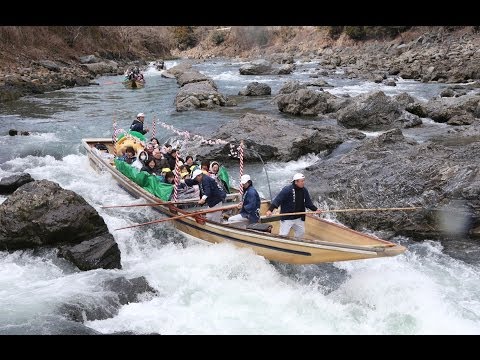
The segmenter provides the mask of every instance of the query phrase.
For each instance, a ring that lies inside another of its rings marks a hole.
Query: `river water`
[[[20,99],[0,106],[0,178],[24,171],[30,173],[35,180],[48,179],[83,196],[101,215],[118,243],[122,254],[122,269],[81,272],[50,250],[35,253],[31,250],[0,253],[0,334],[50,334],[67,332],[57,309],[63,304],[76,301],[101,305],[108,293],[101,286],[102,281],[120,276],[131,278],[144,275],[158,294],[121,307],[117,316],[106,320],[88,321],[84,324],[101,333],[128,332],[142,334],[154,333],[167,334],[480,334],[480,266],[467,263],[444,254],[441,243],[433,240],[416,243],[402,237],[393,240],[408,246],[405,254],[391,258],[303,266],[272,263],[250,251],[225,244],[213,245],[188,241],[167,222],[155,227],[143,227],[113,232],[113,228],[158,218],[158,214],[147,208],[101,209],[101,205],[139,202],[122,190],[108,174],[97,174],[90,166],[80,142],[84,137],[111,137],[114,116],[118,121],[118,127],[128,128],[138,111],[146,113],[146,124],[150,127],[153,115],[176,128],[206,137],[220,125],[249,111],[272,114],[301,123],[312,121],[281,115],[268,97],[240,99],[237,107],[208,111],[175,112],[174,101],[178,88],[175,80],[161,77],[151,66],[145,73],[147,84],[143,90],[128,90],[120,83],[122,76],[97,78],[98,86],[72,88]],[[249,81],[267,82],[275,95],[285,80],[292,79],[308,81],[316,63],[298,63],[294,75],[240,77],[238,69],[243,63],[219,60],[199,63],[195,67],[216,81],[220,92],[234,97]],[[343,78],[340,70],[337,75],[323,78],[336,87],[326,90],[338,95],[353,95],[381,89],[389,96],[405,92],[424,101],[437,95],[445,85],[420,83],[400,79],[396,87]],[[319,158],[313,154],[288,163],[274,162],[265,164],[273,194],[287,183],[292,174],[316,162]],[[264,197],[270,196],[262,164],[247,164],[244,172],[251,174],[255,186]],[[410,129],[404,133],[422,142],[446,125],[427,122],[422,130]],[[176,140],[173,132],[157,125],[157,136],[161,142]],[[29,131],[33,135],[11,137],[6,134],[10,128]],[[238,168],[229,164],[230,175],[235,181]],[[176,63],[168,61],[167,68]]]

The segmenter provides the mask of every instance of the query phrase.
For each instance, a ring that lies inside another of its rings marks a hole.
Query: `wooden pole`
[[[204,214],[236,208],[238,204],[234,204],[236,205],[232,205],[218,208],[212,208],[205,210],[172,217],[159,219],[152,221],[133,225],[125,227],[114,229],[115,231],[118,230],[126,229],[140,226],[158,223],[189,217],[192,217]]]
[[[110,208],[131,207],[135,207],[150,206],[171,205],[181,204],[194,203],[198,202],[198,199],[191,199],[193,200],[176,201],[178,202],[172,201],[154,203],[134,204],[121,205],[117,205],[101,206],[101,208]]]
[[[359,208],[341,209],[323,210],[319,209],[316,211],[297,212],[278,214],[273,215],[269,217],[265,216],[260,218],[260,222],[266,222],[277,221],[281,217],[285,216],[300,215],[309,214],[332,213],[348,212],[363,211],[403,211],[423,209],[423,207],[399,207],[397,208]]]

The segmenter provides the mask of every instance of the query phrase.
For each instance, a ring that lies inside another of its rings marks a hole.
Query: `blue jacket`
[[[220,188],[218,184],[214,179],[209,176],[204,174],[200,183],[193,179],[186,179],[185,182],[188,186],[190,186],[198,184],[200,187],[201,194],[207,196],[206,202],[209,207],[213,207],[220,202],[224,201],[226,197],[226,192]]]
[[[135,119],[132,123],[130,127],[131,132],[132,131],[135,131],[140,133],[144,135],[145,133],[146,135],[146,131],[143,129],[144,123],[141,122],[137,119]]]
[[[260,205],[261,203],[259,195],[255,188],[251,184],[247,189],[243,195],[243,205],[240,214],[244,217],[249,219],[249,223],[257,223],[260,218],[259,214],[260,210]]]
[[[303,212],[307,208],[313,211],[317,211],[317,207],[313,203],[310,196],[308,191],[305,187],[303,188],[304,198],[304,205],[302,209],[295,209],[295,189],[299,190],[293,183],[284,187],[271,203],[269,210],[272,210],[276,208],[281,207],[280,213]],[[287,216],[282,217],[282,220],[301,218],[305,221],[305,215]]]

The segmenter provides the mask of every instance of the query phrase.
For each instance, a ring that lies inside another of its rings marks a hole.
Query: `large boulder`
[[[271,88],[268,84],[256,82],[253,82],[249,84],[244,89],[240,91],[238,95],[249,96],[258,96],[271,95]]]
[[[308,89],[300,89],[291,93],[282,95],[277,95],[275,98],[279,111],[282,112],[294,115],[304,115],[315,116],[319,114],[324,114],[329,112],[328,99],[336,96],[322,91],[321,92]]]
[[[63,189],[56,183],[46,180],[40,180],[27,183],[19,188],[0,205],[0,250],[10,250],[28,248],[46,245],[55,245],[63,243],[75,244],[109,232],[104,221],[94,208],[87,203],[82,197],[72,191]]]
[[[220,106],[225,106],[227,99],[213,87],[209,81],[204,81],[198,82],[189,83],[181,87],[175,99],[176,110],[180,112],[190,110],[197,108],[202,108],[211,109]]]
[[[402,115],[405,116],[401,107],[395,100],[387,96],[383,92],[379,91],[373,93],[357,96],[352,102],[342,109],[337,112],[337,119],[338,123],[345,127],[371,131],[386,130],[399,126],[395,121],[401,121]]]
[[[480,157],[480,143],[476,140],[458,147],[458,142],[452,142],[453,146],[445,146],[429,142],[419,144],[404,137],[400,129],[392,129],[375,138],[368,138],[347,153],[318,163],[305,171],[308,178],[320,179],[317,183],[310,185],[310,191],[314,197],[331,208],[355,209],[394,208],[415,206],[421,208],[414,211],[356,211],[337,213],[338,220],[355,229],[362,230],[366,229],[384,231],[392,236],[403,235],[414,239],[480,236],[480,170],[470,159]]]
[[[106,269],[121,269],[121,260],[119,247],[110,233],[106,233],[89,240],[84,241],[79,244],[72,246],[67,245],[61,248],[57,256],[63,257],[71,262],[81,270],[84,271],[101,268]]]
[[[239,68],[239,71],[241,75],[259,75],[272,74],[272,64],[268,61],[264,59],[259,59],[251,62],[247,64],[243,65]]]
[[[346,139],[353,135],[342,127],[332,126],[316,126],[312,128],[303,127],[284,120],[265,115],[247,113],[240,118],[229,122],[221,126],[212,136],[216,140],[209,144],[191,142],[186,145],[185,152],[201,158],[214,159],[218,161],[225,161],[234,159],[235,149],[239,147],[240,140],[244,140],[245,148],[243,158],[247,161],[259,162],[259,155],[264,160],[271,160],[288,161],[298,159],[298,157],[306,154],[332,150]]]
[[[187,84],[206,81],[216,90],[217,90],[217,86],[212,79],[209,78],[205,75],[195,70],[190,70],[182,73],[179,73],[177,77],[177,82],[180,87],[181,87]]]
[[[25,184],[34,181],[30,174],[26,173],[21,173],[23,174],[14,175],[0,179],[0,194],[4,195],[5,194],[9,194],[13,193],[16,189]]]

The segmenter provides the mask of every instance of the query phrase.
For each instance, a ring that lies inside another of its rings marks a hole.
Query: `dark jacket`
[[[201,196],[206,195],[207,197],[206,202],[209,207],[212,207],[225,200],[226,194],[224,190],[220,188],[217,182],[212,178],[204,174],[200,183],[193,179],[185,179],[185,183],[189,186],[192,186],[197,184],[200,186]]]
[[[144,165],[141,169],[140,171],[144,171],[150,174],[156,175],[155,170],[156,169],[153,169],[146,165]]]
[[[240,214],[245,218],[248,218],[249,223],[257,223],[260,218],[259,211],[260,213],[260,205],[261,203],[259,195],[255,188],[251,184],[244,193],[242,198],[243,204]]]
[[[146,131],[143,129],[144,123],[140,121],[137,119],[135,119],[132,123],[130,127],[131,132],[132,131],[135,131],[140,133],[144,135],[145,133],[146,135]]]
[[[307,208],[313,211],[317,211],[317,207],[313,204],[308,191],[305,187],[301,188],[298,187],[293,183],[284,187],[271,203],[269,210],[272,211],[276,208],[281,207],[280,213],[304,212],[306,207]],[[282,220],[290,220],[298,218],[305,220],[305,215],[293,215],[282,217]],[[299,201],[303,197],[303,201]]]

